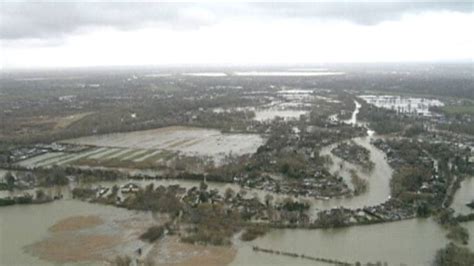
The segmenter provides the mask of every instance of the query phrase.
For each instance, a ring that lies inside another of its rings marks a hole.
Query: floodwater
[[[461,183],[461,187],[457,190],[453,200],[453,202],[451,206],[455,211],[456,213],[463,214],[468,214],[472,213],[474,210],[465,205],[473,200],[474,200],[474,178],[472,177],[466,177]]]
[[[131,132],[125,133],[118,133],[85,137],[63,141],[64,143],[68,143],[84,145],[91,145],[105,147],[113,147],[143,149],[155,150],[159,149],[180,152],[191,155],[214,156],[231,153],[237,155],[241,155],[255,152],[259,146],[266,142],[262,137],[256,134],[223,134],[217,130],[200,128],[184,127],[167,127],[157,129]]]
[[[285,120],[299,120],[300,116],[308,113],[308,111],[294,110],[281,110],[267,109],[265,110],[259,110],[255,111],[255,115],[254,120],[261,121],[261,122],[265,121],[269,121],[279,117]]]
[[[127,218],[133,215],[144,215],[144,213],[136,213],[123,209],[103,205],[86,203],[74,200],[60,200],[48,204],[32,205],[17,205],[4,207],[0,208],[0,265],[18,265],[22,266],[31,265],[53,265],[53,263],[45,260],[42,260],[25,250],[26,247],[35,243],[46,239],[50,237],[51,233],[48,229],[59,221],[69,217],[82,215],[83,216],[96,215],[110,217],[115,220]],[[67,265],[103,265],[89,261],[87,263],[81,264],[76,263]]]
[[[326,209],[341,206],[352,208],[360,208],[366,206],[372,206],[377,205],[387,200],[390,195],[390,189],[389,185],[393,170],[392,169],[385,159],[385,154],[370,143],[372,136],[353,138],[355,143],[364,147],[370,151],[370,159],[375,165],[373,169],[369,172],[360,167],[344,161],[330,152],[337,144],[331,145],[326,147],[321,150],[321,155],[329,155],[334,163],[329,167],[329,171],[334,174],[337,173],[341,176],[350,187],[352,187],[350,169],[355,170],[359,177],[367,180],[369,184],[368,191],[359,195],[353,197],[333,198],[316,205],[316,208]]]
[[[419,98],[399,96],[383,95],[361,95],[360,98],[364,99],[367,103],[372,104],[376,106],[381,108],[390,109],[396,111],[400,113],[404,113],[420,115],[425,116],[429,116],[432,114],[429,110],[430,107],[439,106],[444,106],[444,103],[436,99]]]
[[[352,114],[350,119],[344,122],[351,125],[356,125],[357,123],[357,116],[360,110],[361,106],[360,102],[354,101],[356,107],[355,108],[354,112]]]
[[[474,200],[474,177],[466,177],[461,183],[461,187],[457,190],[452,203],[451,206],[455,211],[455,215],[458,214],[462,214],[466,215],[469,214],[474,213],[474,210],[465,205],[473,200]],[[469,245],[469,249],[474,250],[474,242],[473,238],[474,234],[474,221],[470,221],[472,222],[462,223],[462,226],[466,228],[469,232],[470,238]]]
[[[289,89],[277,91],[280,98],[283,98],[283,100],[274,101],[262,107],[258,108],[254,110],[255,114],[254,120],[262,122],[269,121],[274,119],[278,117],[288,121],[289,120],[300,120],[301,115],[305,115],[309,114],[309,109],[312,105],[312,101],[316,98],[313,94],[313,90]]]
[[[430,265],[436,251],[446,245],[445,232],[432,219],[414,219],[404,221],[366,226],[360,226],[337,229],[322,230],[288,229],[274,230],[263,237],[249,243],[241,243],[236,257],[231,266],[257,265],[328,265],[302,259],[254,252],[251,247],[255,245],[264,248],[292,252],[309,256],[336,259],[354,263],[358,261],[363,263],[380,261],[386,262],[390,265],[411,265],[415,266]]]

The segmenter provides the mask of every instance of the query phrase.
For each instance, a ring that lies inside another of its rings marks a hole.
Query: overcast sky
[[[234,2],[182,3],[159,2],[151,3],[88,3],[66,2],[56,3],[0,2],[0,64],[2,69],[17,68],[95,66],[118,65],[168,65],[195,64],[214,65],[231,64],[235,65],[252,64],[310,64],[344,62],[456,61],[474,60],[474,10],[473,1],[455,2],[431,1],[389,2],[380,1],[289,3],[275,2],[253,3]]]

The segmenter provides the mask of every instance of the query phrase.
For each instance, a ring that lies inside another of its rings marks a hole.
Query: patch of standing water
[[[268,109],[266,110],[259,110],[255,111],[255,116],[254,120],[260,121],[262,122],[266,121],[270,121],[279,117],[285,120],[298,120],[302,114],[303,115],[304,115],[308,113],[307,111],[297,110],[282,110]]]
[[[444,106],[444,103],[436,99],[419,98],[399,96],[383,95],[362,95],[358,97],[363,99],[368,103],[376,106],[377,107],[393,110],[399,113],[410,114],[415,115],[430,116],[432,115],[428,108],[438,106]]]

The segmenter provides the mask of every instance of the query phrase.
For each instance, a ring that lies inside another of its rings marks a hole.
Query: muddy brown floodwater
[[[114,257],[118,254],[132,254],[138,248],[144,245],[137,237],[149,227],[161,222],[161,218],[146,212],[137,212],[113,207],[87,203],[73,200],[62,200],[39,205],[15,205],[0,208],[0,265],[52,265],[56,264],[77,265],[102,265],[105,258]]]

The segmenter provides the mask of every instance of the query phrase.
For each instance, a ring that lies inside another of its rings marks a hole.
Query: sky
[[[144,65],[243,65],[310,64],[374,62],[415,62],[472,61],[474,57],[474,1],[348,1],[325,2],[230,2],[224,1],[183,3],[177,2],[113,2],[88,2],[82,3],[69,1],[53,2],[0,2],[0,69]]]

